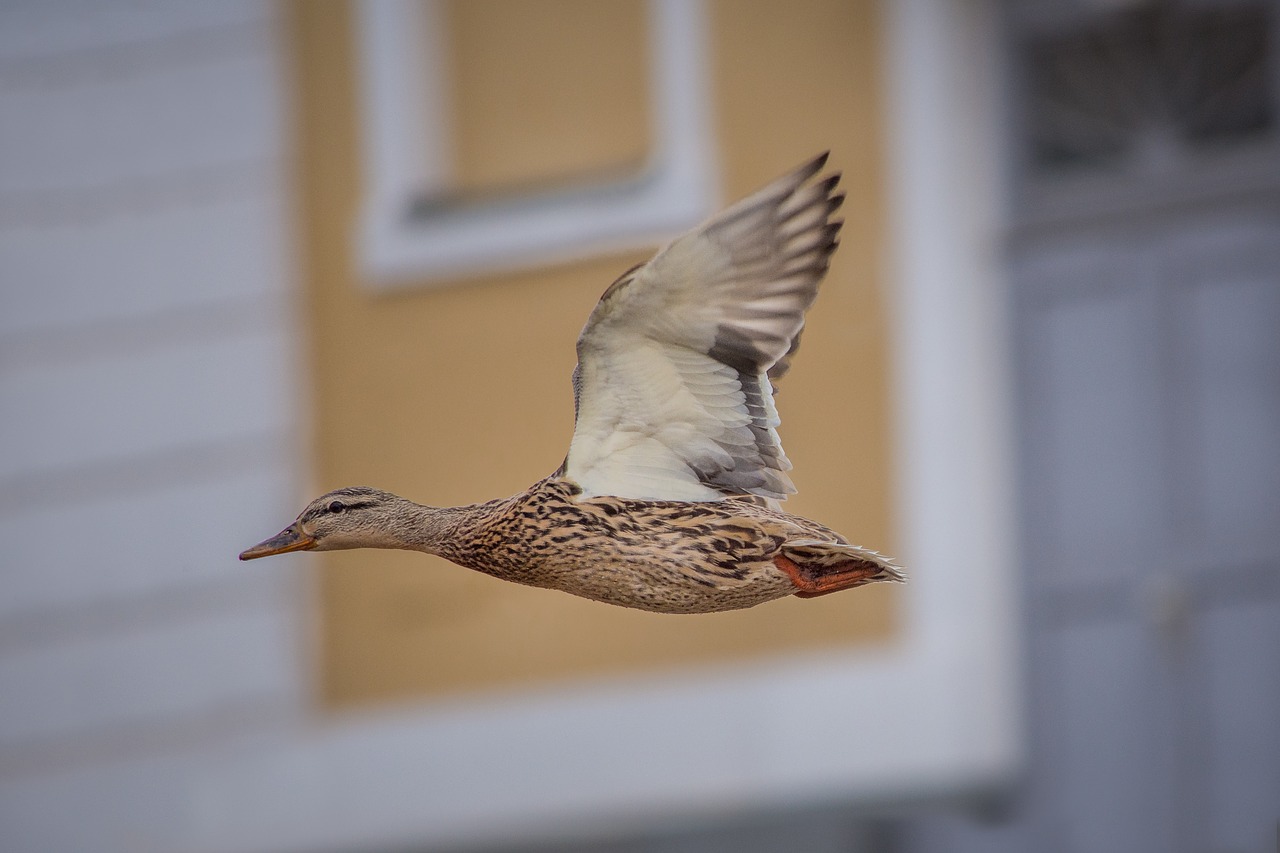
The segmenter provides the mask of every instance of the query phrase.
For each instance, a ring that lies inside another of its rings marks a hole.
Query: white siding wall
[[[9,0],[0,5],[0,579],[0,850],[149,849],[149,840],[174,837],[164,822],[191,822],[168,789],[185,764],[204,762],[227,740],[276,736],[299,725],[304,710],[297,586],[289,561],[241,564],[235,554],[295,512],[298,431],[287,218],[285,107],[276,5],[265,2],[128,2]]]

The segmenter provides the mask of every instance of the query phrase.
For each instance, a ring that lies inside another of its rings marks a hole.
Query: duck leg
[[[812,540],[795,540],[783,544],[780,552],[774,556],[775,565],[788,575],[797,588],[794,594],[802,598],[811,598],[878,581],[903,582],[905,578],[901,571],[886,558],[876,552],[847,544]]]

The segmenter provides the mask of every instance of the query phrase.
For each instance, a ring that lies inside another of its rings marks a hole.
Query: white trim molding
[[[996,1],[899,0],[887,5],[888,156],[891,215],[891,309],[898,460],[898,521],[911,581],[908,592],[910,666],[900,674],[924,696],[937,689],[940,704],[922,713],[921,726],[938,731],[954,749],[949,762],[932,767],[936,791],[950,775],[953,795],[986,782],[989,791],[1013,782],[1025,763],[1020,614],[1018,591],[1011,363],[1007,348],[1010,330],[1001,251],[1005,209],[1000,24]]]
[[[361,278],[377,289],[427,285],[579,258],[585,254],[651,246],[684,230],[714,212],[719,200],[712,140],[705,9],[701,0],[649,0],[650,88],[653,105],[652,151],[642,169],[604,181],[483,201],[461,199],[449,192],[450,141],[446,38],[440,0],[362,0],[357,4],[362,102],[362,166],[366,191],[359,223],[358,250]]]

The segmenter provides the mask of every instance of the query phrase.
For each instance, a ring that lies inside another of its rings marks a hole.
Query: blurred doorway
[[[913,851],[1258,851],[1274,849],[1280,811],[1280,470],[1280,5],[1273,2],[1023,2],[1005,3],[1013,193],[1006,249],[1013,318],[1030,701],[1031,767],[1007,821],[984,826],[953,819],[926,820],[907,828],[902,846]]]

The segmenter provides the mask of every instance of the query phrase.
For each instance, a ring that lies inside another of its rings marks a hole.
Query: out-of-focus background
[[[0,0],[0,849],[18,851],[869,851],[1253,852],[1274,850],[1280,826],[1280,7],[1272,0],[542,0],[294,0],[283,2]],[[842,244],[778,401],[799,493],[792,507],[906,562],[912,583],[695,619],[635,613],[475,576],[423,555],[369,551],[238,563],[236,552],[283,527],[312,495],[341,484],[377,484],[430,504],[463,503],[513,493],[557,467],[572,431],[572,341],[600,291],[663,240],[825,148],[849,195]]]

